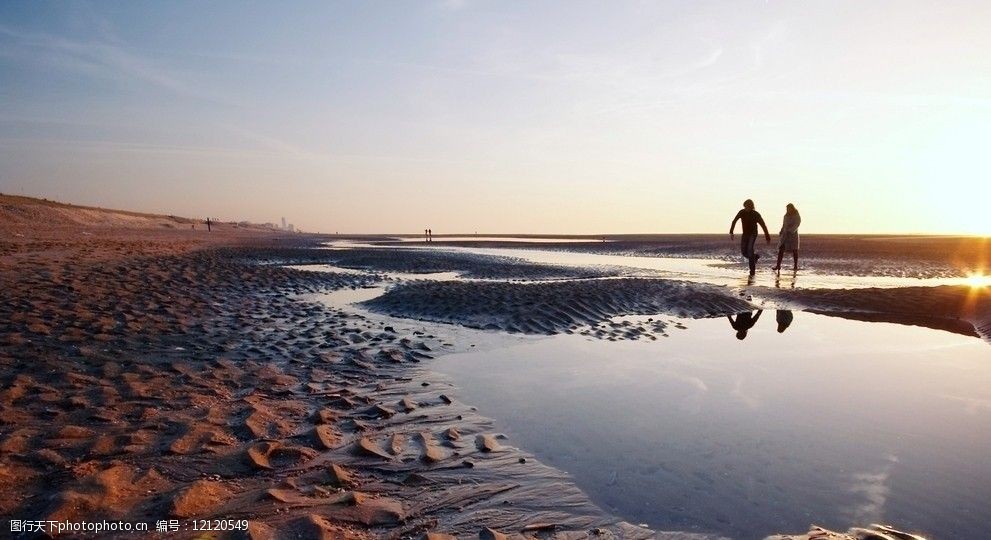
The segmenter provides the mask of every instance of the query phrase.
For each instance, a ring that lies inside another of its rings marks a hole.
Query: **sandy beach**
[[[421,0],[410,2],[149,2],[10,0],[0,10],[0,539],[503,540],[986,540],[991,534],[991,162],[991,2],[746,2]]]
[[[913,324],[991,339],[991,295],[962,286],[828,290],[725,286],[629,275],[624,270],[531,264],[513,258],[395,248],[319,249],[326,242],[343,238],[280,234],[263,228],[220,223],[210,232],[193,220],[68,207],[26,198],[2,197],[0,219],[3,302],[0,311],[0,477],[8,487],[0,496],[0,514],[6,519],[71,522],[103,519],[151,523],[151,531],[139,537],[362,538],[663,538],[693,540],[720,537],[707,532],[657,531],[627,522],[600,508],[562,471],[548,466],[494,429],[492,420],[450,395],[453,387],[426,367],[430,358],[475,346],[437,325],[485,330],[492,334],[578,334],[594,340],[662,339],[669,327],[662,317],[714,318],[771,305],[855,319]],[[384,286],[384,293],[360,305],[374,316],[305,299],[334,291],[358,291]],[[876,528],[840,534],[817,531],[778,538],[910,538]],[[457,272],[462,279],[393,281],[392,272],[423,274]],[[238,530],[191,531],[193,520],[234,520]],[[363,271],[307,271],[285,266],[320,264]],[[181,520],[182,531],[154,532],[158,520]],[[952,261],[919,263],[918,275]],[[136,533],[110,532],[80,537],[135,537]],[[633,324],[614,322],[623,316],[643,316]]]

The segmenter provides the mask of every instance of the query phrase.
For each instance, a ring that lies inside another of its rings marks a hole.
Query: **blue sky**
[[[775,224],[787,201],[800,206],[808,232],[926,232],[991,234],[984,201],[991,200],[991,4],[984,2],[461,2],[5,2],[0,5],[0,190],[89,204],[198,216],[274,221],[284,215],[303,229],[350,232],[415,232],[429,226],[439,232],[722,232],[743,198],[753,197]]]

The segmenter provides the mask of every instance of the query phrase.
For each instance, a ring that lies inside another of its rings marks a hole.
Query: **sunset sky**
[[[776,230],[785,204],[793,201],[803,213],[803,232],[991,233],[991,2],[916,1],[740,2],[445,1],[413,2],[1,2],[0,7],[0,192],[39,196],[84,204],[203,217],[275,222],[282,216],[306,230],[332,232],[492,232],[573,233],[724,232],[743,199],[751,196]]]

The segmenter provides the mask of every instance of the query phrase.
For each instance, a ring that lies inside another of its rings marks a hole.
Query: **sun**
[[[991,275],[987,275],[976,273],[969,274],[965,280],[966,284],[972,288],[980,288],[991,287]]]

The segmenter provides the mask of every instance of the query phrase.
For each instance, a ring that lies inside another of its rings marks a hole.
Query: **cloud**
[[[737,377],[734,382],[734,386],[731,394],[750,409],[756,409],[760,406],[761,402],[759,398],[747,394],[743,389],[743,377]]]
[[[963,404],[966,413],[970,415],[976,415],[982,412],[991,412],[991,400],[979,398],[951,395],[945,394],[940,397]]]
[[[883,520],[884,509],[890,490],[887,484],[894,466],[899,461],[896,455],[888,455],[885,462],[877,471],[871,472],[857,473],[852,476],[853,482],[850,491],[864,500],[850,510],[852,521],[856,523],[878,522]]]
[[[3,46],[3,56],[28,63],[42,62],[59,69],[76,71],[93,77],[121,80],[137,80],[156,87],[170,91],[176,95],[216,102],[231,104],[231,100],[208,92],[190,83],[152,61],[134,52],[108,37],[109,30],[103,27],[101,41],[80,41],[42,33],[25,31],[0,24],[0,35],[9,42]]]
[[[294,144],[281,139],[239,127],[233,126],[222,126],[227,130],[247,139],[260,143],[276,153],[287,155],[298,158],[313,159],[321,159],[323,156],[302,148]]]

